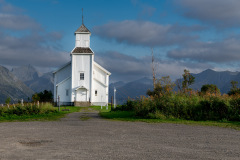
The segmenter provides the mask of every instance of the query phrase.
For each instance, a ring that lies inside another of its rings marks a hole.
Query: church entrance
[[[76,101],[79,102],[86,102],[87,100],[87,89],[85,88],[79,88],[76,92]]]

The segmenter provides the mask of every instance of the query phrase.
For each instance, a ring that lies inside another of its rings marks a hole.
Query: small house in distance
[[[87,29],[83,23],[76,31],[75,34],[75,45],[74,49],[70,52],[71,61],[66,64],[53,72],[54,80],[54,101],[57,102],[60,96],[60,104],[63,105],[87,106],[90,105],[108,105],[109,77],[112,74],[94,61],[94,53],[90,47],[90,40],[91,32]]]

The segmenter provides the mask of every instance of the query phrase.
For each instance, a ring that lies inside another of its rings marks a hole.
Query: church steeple
[[[91,34],[91,33],[86,27],[83,23],[75,32],[75,34]]]
[[[86,27],[83,22],[83,8],[82,10],[82,24],[75,32],[75,33],[76,38],[75,47],[90,47],[90,39],[91,33]]]
[[[83,15],[83,7],[82,10],[82,24],[84,24],[83,21],[84,23],[83,18],[84,20]]]

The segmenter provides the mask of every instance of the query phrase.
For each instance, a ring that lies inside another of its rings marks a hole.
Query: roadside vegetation
[[[115,109],[110,112],[101,112],[100,115],[106,118],[122,120],[134,121],[157,122],[169,122],[189,124],[196,124],[217,126],[234,128],[240,130],[240,98],[239,89],[236,85],[236,82],[232,82],[232,87],[229,94],[225,94],[221,95],[220,91],[216,85],[209,84],[203,85],[201,91],[193,91],[190,87],[194,82],[194,77],[190,74],[188,70],[184,70],[183,78],[182,82],[179,82],[176,84],[178,88],[178,92],[172,91],[175,86],[168,76],[160,79],[156,79],[153,90],[148,90],[147,93],[148,96],[143,96],[136,100],[129,100],[123,105],[119,106]]]
[[[53,106],[51,103],[40,103],[39,105],[35,104],[28,103],[28,104],[21,105],[23,104],[10,105],[2,107],[0,107],[0,122],[15,121],[37,121],[54,120],[58,120],[58,119],[63,117],[67,114],[69,113],[81,111],[79,110],[82,108],[78,107],[60,107],[60,112],[58,112],[58,108]]]

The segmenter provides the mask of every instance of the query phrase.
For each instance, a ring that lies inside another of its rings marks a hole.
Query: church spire
[[[82,9],[82,24],[84,24],[83,18],[84,20],[83,13],[83,7]]]
[[[75,34],[80,33],[86,33],[91,34],[91,32],[85,27],[84,22],[83,9],[82,7],[82,24],[75,32]]]

